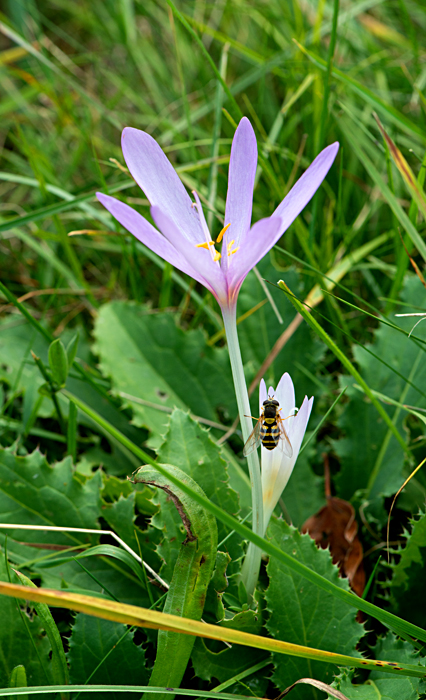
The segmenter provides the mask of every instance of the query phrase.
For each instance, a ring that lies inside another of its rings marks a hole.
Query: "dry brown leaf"
[[[346,576],[351,587],[357,595],[362,596],[365,586],[365,572],[363,566],[363,548],[357,534],[358,528],[354,509],[350,503],[336,497],[331,496],[330,487],[328,456],[324,455],[326,494],[327,504],[315,514],[306,520],[302,527],[302,533],[309,533],[317,545],[324,549],[329,547],[334,563],[338,565],[342,576]]]

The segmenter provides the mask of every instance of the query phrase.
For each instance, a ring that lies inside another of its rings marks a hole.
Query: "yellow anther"
[[[233,244],[234,246],[235,240],[233,240],[229,242],[227,246],[227,252],[228,256],[235,254],[239,249],[239,247],[238,247],[233,250],[232,249]]]
[[[219,261],[221,257],[221,253],[217,252],[216,252],[213,259],[214,262]]]
[[[230,226],[231,224],[229,223],[221,230],[216,240],[216,243],[220,243],[225,233]]]
[[[196,244],[196,247],[203,248],[209,250],[209,246],[214,245],[214,241],[208,241],[210,242],[199,243],[201,244]]]

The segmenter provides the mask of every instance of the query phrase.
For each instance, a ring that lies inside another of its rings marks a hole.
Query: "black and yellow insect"
[[[267,450],[272,450],[279,446],[286,456],[292,457],[293,453],[293,449],[286,431],[284,427],[284,422],[279,413],[279,402],[273,398],[269,398],[263,402],[262,412],[252,432],[245,443],[243,453],[246,456],[259,446],[260,442]]]

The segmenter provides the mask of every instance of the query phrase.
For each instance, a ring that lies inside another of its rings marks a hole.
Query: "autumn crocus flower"
[[[289,192],[270,217],[260,220],[251,227],[253,189],[257,164],[257,146],[254,132],[248,119],[242,118],[234,135],[230,157],[224,226],[215,241],[211,238],[198,194],[193,192],[194,202],[189,196],[177,174],[159,145],[148,133],[132,128],[125,128],[122,135],[123,154],[131,174],[150,202],[152,218],[157,228],[132,208],[116,199],[98,192],[98,199],[119,222],[140,241],[161,257],[202,284],[212,292],[221,307],[229,352],[243,437],[246,442],[251,429],[249,401],[238,340],[236,321],[236,309],[238,293],[247,274],[278,240],[313,196],[325,177],[335,158],[339,143],[334,143],[323,150]],[[252,526],[255,533],[262,535],[264,526],[261,477],[257,450],[247,456],[252,488]],[[258,576],[261,553],[259,548],[249,548],[250,555],[244,563],[242,577],[249,595],[253,592]]]
[[[334,143],[323,150],[282,201],[271,216],[251,225],[253,191],[257,162],[257,146],[254,131],[248,119],[243,117],[234,135],[230,157],[224,227],[215,241],[211,237],[197,192],[192,201],[170,162],[156,141],[146,132],[128,127],[123,130],[122,139],[123,154],[130,172],[151,203],[151,214],[157,229],[135,210],[117,199],[98,192],[98,199],[122,225],[144,244],[164,259],[208,288],[216,298],[222,309],[235,309],[238,293],[243,281],[248,273],[279,239],[312,197],[324,179],[336,156],[338,144]]]
[[[313,403],[313,397],[308,400],[306,396],[299,410],[295,407],[295,395],[293,383],[289,374],[285,373],[281,378],[275,390],[271,386],[267,392],[265,381],[261,380],[259,391],[259,405],[261,411],[264,401],[269,397],[274,397],[280,404],[280,416],[284,421],[284,426],[292,448],[291,458],[284,450],[277,447],[272,450],[268,450],[261,446],[261,469],[263,500],[264,526],[265,531],[277,503],[292,473],[306,429]]]

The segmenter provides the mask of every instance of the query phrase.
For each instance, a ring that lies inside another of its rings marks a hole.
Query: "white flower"
[[[261,466],[264,518],[264,530],[266,531],[270,518],[279,499],[292,473],[306,429],[313,403],[313,396],[308,400],[306,395],[299,411],[295,407],[295,397],[293,383],[289,374],[285,373],[281,378],[276,389],[270,387],[267,393],[265,381],[261,380],[259,388],[259,398],[260,416],[263,408],[263,403],[268,397],[276,399],[279,403],[281,409],[279,415],[284,421],[284,426],[292,447],[293,453],[289,458],[279,444],[274,450],[268,450],[261,445]]]

